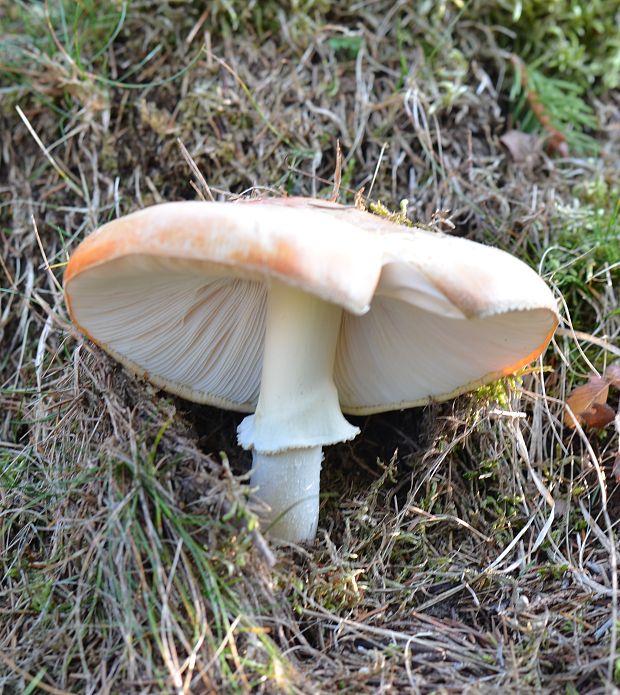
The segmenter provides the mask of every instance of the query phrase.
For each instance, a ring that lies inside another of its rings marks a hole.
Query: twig
[[[338,198],[341,182],[342,154],[339,139],[336,142],[336,159],[334,175],[334,180],[332,194],[330,197],[330,202],[336,202]]]
[[[598,346],[610,353],[620,357],[620,349],[616,347],[609,342],[603,339],[584,332],[571,329],[557,328],[556,331],[556,335],[563,337],[567,337],[585,341]]]
[[[368,193],[366,196],[366,200],[369,200],[380,168],[385,151],[387,149],[388,143],[384,142],[382,146],[376,166],[374,171],[373,176]]]
[[[35,234],[36,240],[43,258],[45,265],[45,267],[53,282],[56,287],[61,294],[63,294],[63,288],[62,286],[52,272],[50,266],[47,256],[41,241],[36,222],[34,215],[32,215],[31,218]]]
[[[205,178],[188,151],[181,139],[177,137],[177,142],[181,150],[182,155],[188,164],[192,172],[204,189],[207,195],[211,201],[216,201]],[[205,198],[201,191],[191,182],[195,191],[205,200]]]

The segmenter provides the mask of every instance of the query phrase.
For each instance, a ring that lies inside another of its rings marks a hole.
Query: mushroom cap
[[[508,253],[464,239],[401,225],[357,209],[314,199],[285,198],[237,202],[176,202],[153,206],[105,224],[81,243],[72,256],[65,272],[65,295],[72,321],[90,338],[130,370],[189,400],[244,412],[254,412],[260,388],[266,303],[271,279],[305,290],[344,309],[334,371],[342,411],[353,414],[366,414],[444,400],[515,371],[538,357],[548,344],[558,323],[556,304],[549,288],[531,268]]]

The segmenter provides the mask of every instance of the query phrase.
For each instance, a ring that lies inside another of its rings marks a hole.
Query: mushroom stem
[[[253,451],[252,485],[257,486],[256,497],[267,504],[271,510],[265,515],[267,523],[276,522],[270,532],[278,538],[299,542],[312,540],[317,530],[322,446],[351,439],[360,431],[345,420],[340,409],[337,390],[333,382],[333,369],[342,314],[342,308],[301,291],[274,281],[269,289],[260,395],[255,414],[244,419],[237,430],[240,445]],[[292,482],[295,474],[298,482]]]
[[[266,529],[273,537],[297,542],[312,541],[316,533],[318,521],[321,461],[323,457],[321,446],[301,449],[292,449],[279,454],[264,454],[254,451],[251,485],[258,488],[257,497],[266,508],[263,519],[266,524]]]

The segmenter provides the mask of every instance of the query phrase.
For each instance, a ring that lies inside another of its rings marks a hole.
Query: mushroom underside
[[[100,265],[72,278],[66,290],[74,319],[86,334],[135,373],[147,375],[154,383],[185,398],[243,412],[253,412],[258,401],[261,379],[268,282],[263,275],[177,259],[141,258],[145,270],[141,273],[134,257],[125,257]],[[380,295],[380,288],[368,312],[359,317],[344,311],[339,333],[333,376],[343,413],[361,414],[401,408],[453,396],[477,384],[511,372],[528,363],[544,348],[557,322],[554,314],[548,307],[510,311],[479,318],[456,318],[413,305],[402,299]]]

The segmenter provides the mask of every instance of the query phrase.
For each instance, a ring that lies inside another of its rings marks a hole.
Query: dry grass
[[[77,16],[59,15],[59,4],[0,2],[2,97],[0,109],[0,346],[0,693],[438,692],[603,693],[619,685],[617,547],[620,494],[612,473],[620,425],[598,432],[563,426],[563,401],[572,387],[617,357],[620,343],[619,285],[620,105],[614,93],[595,97],[600,157],[551,159],[542,150],[522,163],[512,161],[498,140],[510,125],[505,29],[461,15],[451,4],[417,10],[391,1],[334,4],[309,0],[294,14],[279,3],[212,3],[208,15],[193,2],[110,4],[105,12],[84,1]],[[406,197],[412,219],[442,226],[447,209],[458,233],[506,248],[536,266],[556,290],[565,323],[543,360],[524,375],[441,406],[361,419],[362,437],[327,452],[319,540],[309,548],[270,548],[244,498],[248,459],[234,444],[239,416],[182,402],[130,377],[68,325],[60,284],[65,257],[80,239],[110,217],[159,201],[236,194],[255,188],[322,196],[331,193],[338,140],[343,150],[341,200],[351,201],[358,190],[394,209]],[[208,190],[187,164],[179,140],[206,179]]]

